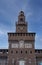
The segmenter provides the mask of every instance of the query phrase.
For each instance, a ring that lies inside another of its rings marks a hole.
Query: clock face
[[[24,28],[25,27],[20,27],[20,30],[23,30]]]
[[[19,30],[23,30],[25,28],[21,26],[22,27],[18,27]]]
[[[22,30],[23,30],[23,27],[19,28]]]

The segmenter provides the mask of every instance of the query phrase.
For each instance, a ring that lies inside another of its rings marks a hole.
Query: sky
[[[26,18],[27,23],[28,21],[28,31],[31,32],[35,32],[36,33],[35,40],[35,49],[42,49],[42,0],[0,0],[0,49],[8,48],[9,47],[8,38],[8,34],[6,33],[11,32],[15,32],[15,27],[16,29],[15,24],[17,20],[18,22],[18,17],[19,13],[21,10],[24,11]]]

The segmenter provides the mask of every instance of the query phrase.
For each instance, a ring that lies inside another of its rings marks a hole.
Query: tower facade
[[[25,19],[25,16],[23,11],[20,11],[18,18],[18,21],[16,23],[16,32],[14,33],[8,33],[8,39],[9,45],[8,58],[8,65],[36,65],[35,52],[34,46],[35,40],[35,33],[29,33],[27,30],[27,23]]]

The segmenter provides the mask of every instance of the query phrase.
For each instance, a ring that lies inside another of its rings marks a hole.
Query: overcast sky
[[[19,12],[22,10],[24,11],[26,18],[27,23],[28,21],[28,31],[31,32],[35,32],[36,33],[35,42],[35,48],[36,48],[40,49],[38,48],[42,49],[42,0],[0,0],[0,48],[8,48],[8,37],[7,33],[10,32],[15,32],[15,24],[18,19]]]

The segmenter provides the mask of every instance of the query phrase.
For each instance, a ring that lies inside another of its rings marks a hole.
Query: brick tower
[[[16,22],[16,32],[14,33],[10,33],[12,32],[8,33],[8,39],[9,45],[8,58],[8,65],[36,65],[35,56],[35,51],[34,47],[35,39],[35,33],[29,33],[27,30],[27,23],[25,19],[25,16],[23,11],[20,11],[18,18],[18,22]]]

